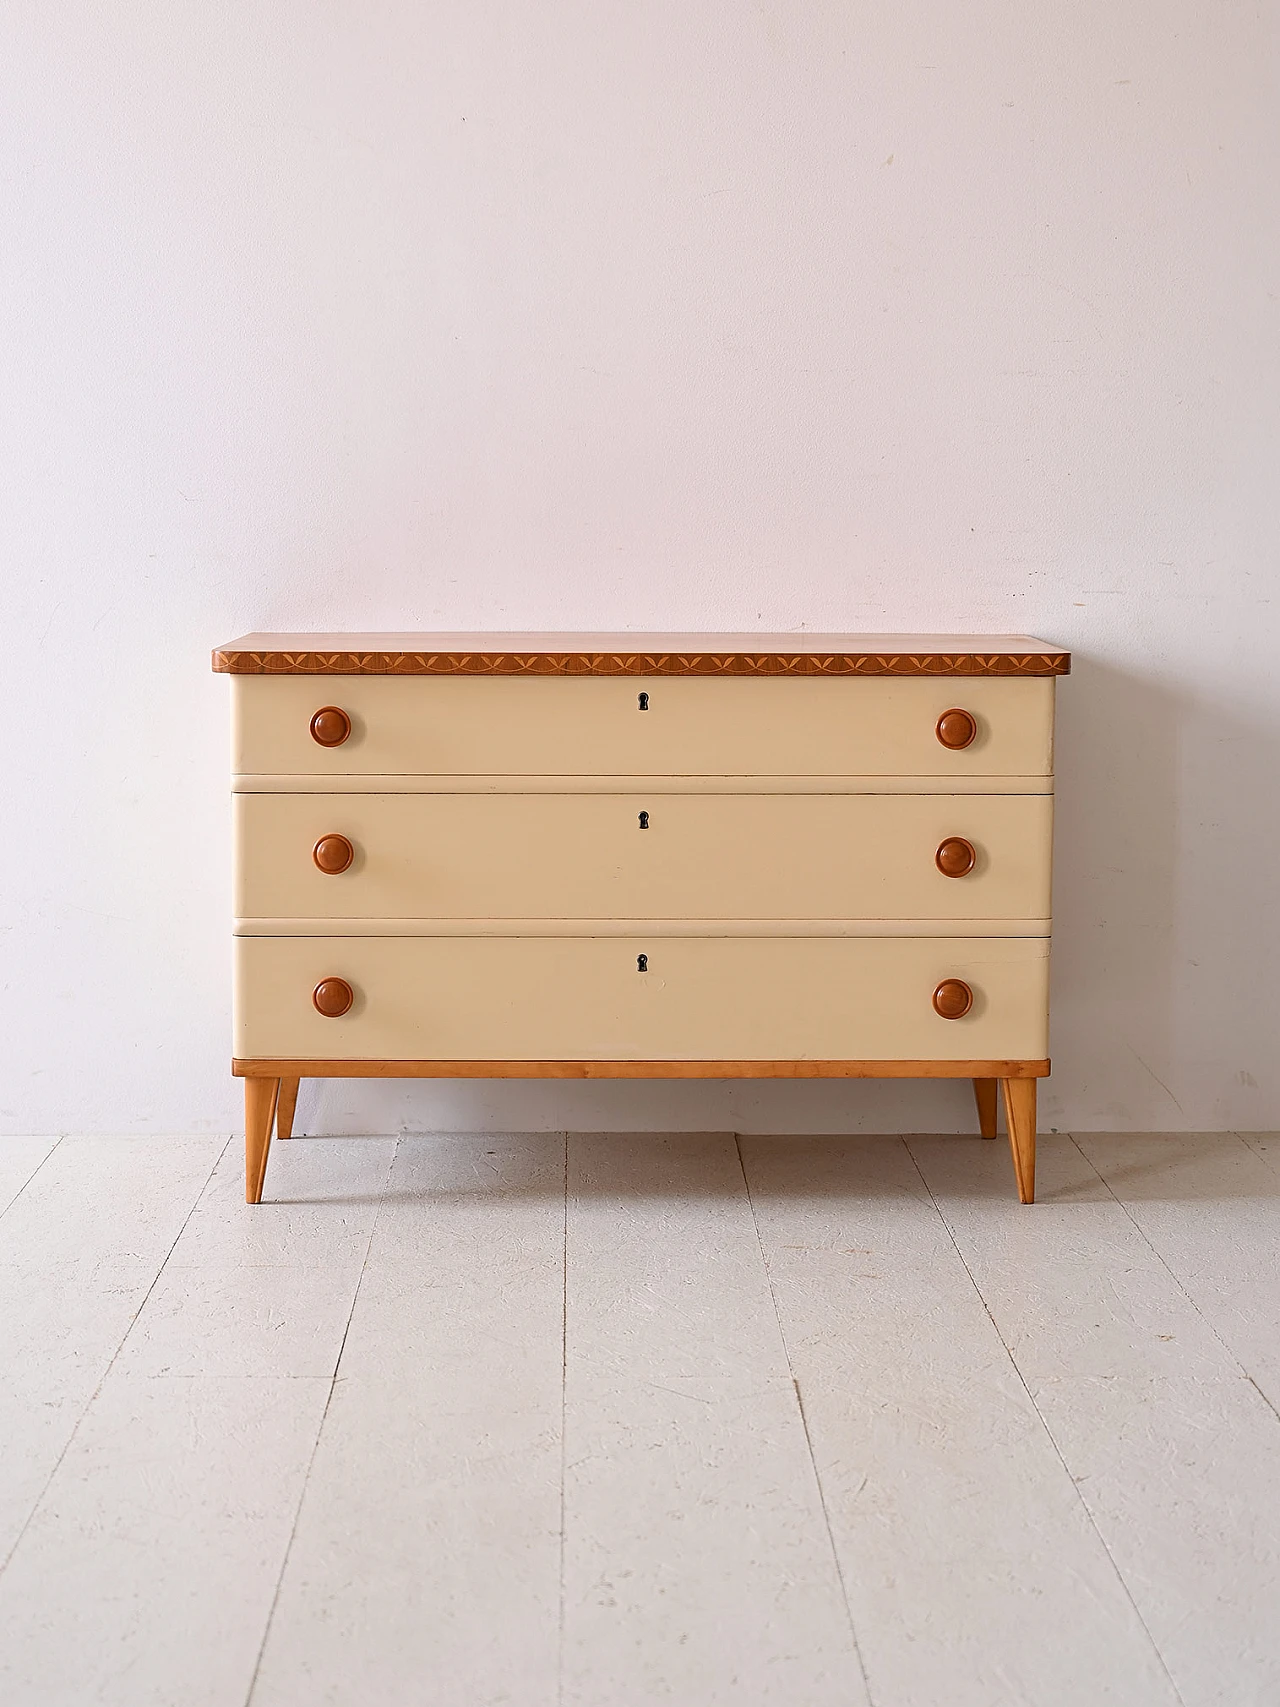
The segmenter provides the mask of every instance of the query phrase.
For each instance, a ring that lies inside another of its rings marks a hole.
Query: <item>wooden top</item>
[[[252,633],[214,649],[213,670],[224,673],[259,675],[527,675],[532,676],[807,675],[1045,677],[1069,673],[1071,655],[1041,640],[1023,636],[926,636],[900,635],[561,633],[483,634],[286,634]]]

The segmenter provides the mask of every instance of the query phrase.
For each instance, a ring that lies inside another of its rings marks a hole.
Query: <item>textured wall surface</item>
[[[1197,0],[1032,0],[587,4],[585,0],[284,0],[176,6],[9,1],[0,20],[0,566],[5,826],[0,855],[0,1131],[229,1130],[227,688],[207,671],[209,646],[249,628],[535,628],[1027,631],[1073,648],[1077,669],[1060,688],[1054,1059],[1044,1124],[1096,1128],[1280,1127],[1280,1052],[1276,1047],[1280,334],[1276,9]],[[304,1088],[302,1126],[351,1131],[473,1126],[951,1129],[972,1124],[966,1086],[415,1085]]]

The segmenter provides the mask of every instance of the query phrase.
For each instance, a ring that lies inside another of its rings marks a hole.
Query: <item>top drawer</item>
[[[233,769],[241,774],[282,775],[823,776],[1032,777],[1052,774],[1053,679],[751,678],[286,677],[234,676]],[[954,707],[970,713],[977,731],[968,746],[949,749],[936,733],[939,717]],[[338,745],[324,746],[310,733],[313,715],[327,705],[345,712],[351,731]]]

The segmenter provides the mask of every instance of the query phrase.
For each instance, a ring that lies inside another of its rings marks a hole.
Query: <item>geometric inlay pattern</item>
[[[1070,655],[1059,650],[1029,653],[931,652],[926,653],[878,652],[800,653],[735,651],[730,653],[617,651],[593,652],[295,651],[245,651],[221,649],[212,653],[215,672],[249,675],[315,675],[646,676],[886,676],[1047,677],[1070,673]]]

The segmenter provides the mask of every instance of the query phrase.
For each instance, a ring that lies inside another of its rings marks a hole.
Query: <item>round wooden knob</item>
[[[341,1017],[349,1011],[354,1001],[354,993],[348,981],[338,977],[330,977],[322,980],[315,986],[312,996],[313,1004],[318,1012],[325,1017]]]
[[[951,750],[960,750],[969,746],[976,739],[977,729],[976,718],[969,712],[959,708],[952,708],[941,714],[936,723],[936,735],[942,745]]]
[[[320,745],[331,748],[341,745],[350,737],[352,727],[349,715],[337,706],[325,706],[315,712],[310,722],[310,731],[313,738]]]
[[[336,875],[346,871],[352,863],[354,856],[354,847],[349,839],[338,833],[330,833],[321,837],[314,845],[312,855],[316,867],[324,874]]]
[[[961,1018],[969,1012],[973,1003],[973,992],[968,984],[958,979],[945,979],[934,989],[932,1001],[935,1012],[941,1017],[948,1020]]]
[[[976,863],[976,852],[972,844],[963,837],[953,836],[943,840],[937,848],[935,862],[938,870],[946,877],[959,878],[971,873]]]

